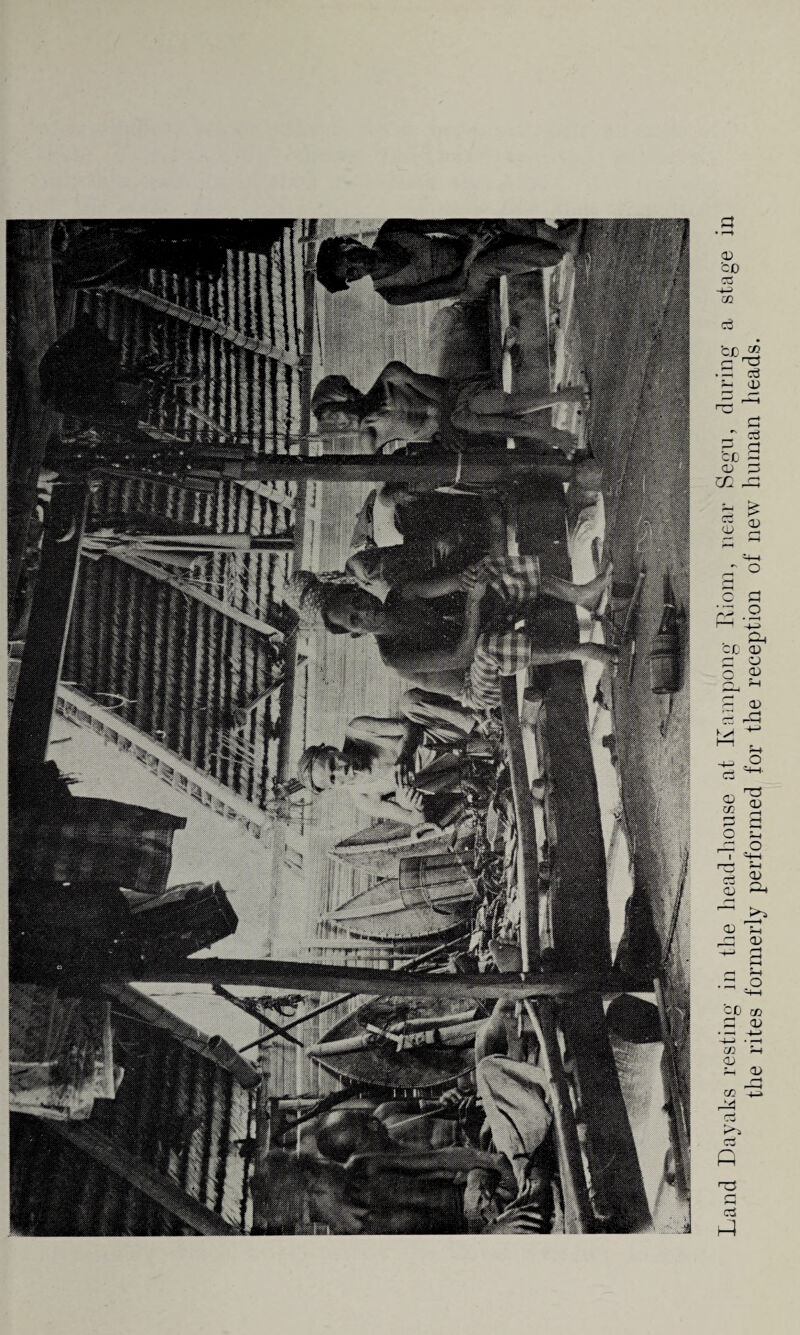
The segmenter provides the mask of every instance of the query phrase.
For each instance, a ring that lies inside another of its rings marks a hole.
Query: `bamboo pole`
[[[220,984],[214,984],[212,989],[215,995],[219,996],[243,1011],[260,1023],[264,1024],[271,1032],[271,1036],[283,1037],[301,1048],[305,1045],[286,1028],[279,1025],[264,1013],[263,1009],[249,999],[237,997]]]
[[[516,677],[503,677],[500,683],[501,708],[519,843],[521,893],[519,897],[520,911],[520,942],[523,970],[527,972],[539,965],[539,898],[538,849],[529,780],[518,713]]]
[[[304,1024],[309,1020],[331,1009],[357,998],[358,993],[347,993],[322,1004],[292,1020],[285,1028],[289,1030]],[[409,960],[400,963],[393,966],[393,972],[402,972],[429,960],[442,952],[454,942],[439,944]],[[272,1035],[266,1035],[240,1049],[242,1053],[253,1047],[263,1045],[271,1041]]]
[[[496,998],[571,997],[583,992],[612,997],[635,986],[635,991],[652,990],[652,983],[634,982],[611,970],[605,973],[564,973],[455,975],[432,973],[404,973],[401,979],[394,970],[255,958],[179,958],[150,962],[138,961],[129,968],[111,961],[106,970],[88,971],[68,964],[21,970],[12,962],[12,977],[19,982],[61,981],[79,989],[94,986],[105,979],[168,983],[211,983],[318,992],[354,992],[360,995],[393,995],[459,998]]]
[[[137,482],[154,483],[160,480],[168,482],[172,479],[159,479],[158,476],[141,469],[126,469],[114,466],[106,468],[99,468],[95,470],[96,478],[133,480]],[[181,479],[181,485],[188,489],[194,490],[206,494],[215,493],[217,489],[217,483],[215,479],[193,476]]]
[[[575,1118],[557,1039],[552,1003],[543,999],[534,1007],[526,1000],[525,1009],[541,1041],[541,1056],[548,1076],[553,1113],[553,1123],[558,1153],[567,1222],[572,1224],[571,1232],[588,1233],[597,1231],[590,1201]]]
[[[294,531],[288,529],[286,533],[272,534],[243,533],[238,529],[228,529],[220,533],[171,533],[167,530],[160,534],[158,528],[150,533],[137,533],[133,530],[116,530],[111,526],[91,530],[87,535],[87,541],[104,542],[109,546],[136,547],[143,551],[163,551],[195,549],[200,553],[204,551],[290,551],[294,545]]]
[[[221,551],[242,552],[291,551],[294,545],[294,532],[290,530],[278,535],[254,535],[236,530],[198,533],[116,531],[111,528],[100,527],[87,534],[87,541],[102,544],[111,552],[118,546],[124,549],[133,548],[143,552],[150,551],[196,550],[198,554]]]
[[[269,638],[282,641],[287,633],[268,621],[254,616],[213,596],[197,584],[122,547],[115,547],[108,552],[110,556],[150,576],[154,579],[170,585],[186,595],[258,633]]]
[[[306,1012],[292,1020],[285,1028],[287,1032],[292,1029],[300,1026],[312,1019],[353,999],[355,995],[343,994]],[[248,1043],[239,1050],[241,1055],[255,1047],[264,1047],[276,1037],[270,1033]]]
[[[254,352],[293,368],[300,366],[300,357],[274,344],[248,336],[232,327],[210,316],[206,316],[140,288],[132,288],[110,283],[105,285],[106,289],[153,310],[176,319],[190,326],[206,330],[244,350]]]
[[[35,593],[11,715],[8,738],[9,754],[12,764],[41,763],[45,758],[59,680],[62,672],[68,632],[79,572],[81,547],[89,505],[89,488],[84,484],[56,489],[47,520]]]

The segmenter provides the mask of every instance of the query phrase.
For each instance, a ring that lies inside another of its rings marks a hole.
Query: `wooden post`
[[[354,992],[358,994],[478,998],[572,997],[583,992],[611,996],[630,990],[633,983],[611,970],[605,973],[499,974],[466,975],[405,973],[400,978],[395,970],[256,958],[178,958],[150,963],[139,962],[129,970],[112,966],[108,975],[62,966],[23,972],[11,961],[12,979],[18,982],[62,981],[76,988],[93,986],[107,977],[118,982],[125,978],[145,982],[222,984],[321,992]],[[636,982],[636,991],[645,990],[643,985]]]
[[[55,488],[48,516],[37,583],[9,727],[9,754],[13,764],[30,764],[44,762],[77,580],[81,546],[88,506],[89,490],[86,484]]]
[[[683,1101],[676,1057],[675,1045],[666,1005],[663,970],[661,976],[655,980],[655,996],[662,1033],[666,1066],[665,1072],[671,1106],[672,1120],[675,1128],[678,1168],[683,1189],[687,1191],[690,1180],[691,1148],[688,1115]]]
[[[311,393],[316,305],[316,242],[318,227],[317,220],[310,220],[304,263],[304,317],[301,368],[300,447],[301,456],[307,456],[311,419]],[[294,635],[285,656],[284,669],[284,682],[279,709],[280,727],[278,743],[277,778],[282,782],[288,778],[294,711],[293,705],[298,662],[298,638]],[[301,487],[296,517],[294,552],[296,567],[302,565],[306,530],[306,487]],[[285,847],[285,831],[281,829],[276,832],[273,863],[276,868],[282,864]]]
[[[574,1072],[582,1114],[587,1128],[586,1149],[592,1186],[595,1211],[611,1232],[639,1232],[652,1230],[652,1221],[641,1171],[608,1035],[604,1012],[599,996],[587,996],[579,1000],[564,1000],[559,1009],[558,1023],[564,1035],[566,1046],[565,1062]]]
[[[304,259],[304,314],[301,383],[300,430],[298,448],[305,467],[309,466],[309,442],[311,419],[311,390],[316,309],[316,243],[318,227],[316,220],[310,220]],[[285,782],[289,777],[294,715],[294,700],[299,660],[298,635],[289,640],[284,659],[284,683],[279,702],[279,730],[276,775],[279,782]],[[295,520],[294,567],[299,567],[303,563],[306,539],[307,497],[307,473],[299,486]],[[286,825],[282,822],[276,826],[273,839],[272,862],[272,899],[277,900],[277,890],[286,851]]]
[[[170,1179],[108,1137],[89,1122],[77,1123],[51,1122],[50,1129],[65,1141],[120,1177],[201,1235],[239,1236],[240,1232],[219,1215],[187,1194]]]
[[[611,962],[605,853],[598,792],[588,728],[588,716],[582,664],[567,662],[537,672],[547,682],[540,717],[547,750],[547,771],[553,793],[547,804],[554,815],[554,830],[549,831],[555,865],[547,896],[552,916],[557,968],[606,970]],[[535,487],[521,486],[518,495],[517,539],[521,553],[539,552],[543,572],[571,580],[563,490],[545,480]],[[533,611],[533,636],[542,649],[553,642],[578,644],[578,624],[573,606],[544,598]]]
[[[563,1189],[566,1227],[569,1233],[588,1233],[596,1231],[596,1222],[592,1212],[583,1165],[575,1117],[557,1039],[552,1004],[541,1000],[535,1008],[527,1001],[525,1007],[532,1022],[540,1035],[542,1050],[541,1057],[549,1079],[553,1114],[553,1122]]]
[[[372,483],[410,481],[434,487],[483,487],[508,484],[516,478],[534,476],[568,482],[586,471],[583,465],[522,448],[514,450],[478,450],[464,454],[439,454],[411,459],[393,456],[336,454],[307,457],[295,455],[260,455],[234,448],[197,446],[189,451],[192,470],[213,472],[234,480],[279,481],[331,481],[343,483],[363,482]]]

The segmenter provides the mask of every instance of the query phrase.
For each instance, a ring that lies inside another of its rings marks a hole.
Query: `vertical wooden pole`
[[[89,487],[84,484],[55,488],[47,520],[37,584],[12,711],[9,732],[9,755],[12,763],[30,764],[44,761],[62,666],[78,574],[80,553],[89,501]]]
[[[574,1071],[581,1107],[587,1130],[586,1148],[592,1184],[595,1212],[605,1221],[606,1231],[625,1233],[652,1230],[652,1220],[636,1149],[608,1036],[603,1007],[599,996],[586,996],[579,1000],[564,1000],[559,1007],[559,1023],[566,1041],[566,1059]]]

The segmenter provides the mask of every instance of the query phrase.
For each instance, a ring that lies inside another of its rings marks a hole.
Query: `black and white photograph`
[[[690,1233],[691,1225],[689,315],[690,220],[678,217],[376,218],[18,218],[7,225],[9,789],[10,1207],[12,1232],[32,1236]]]

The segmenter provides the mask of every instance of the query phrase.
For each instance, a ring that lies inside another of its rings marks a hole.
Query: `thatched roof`
[[[224,1068],[183,1041],[170,1026],[146,1021],[120,997],[113,1001],[115,1057],[126,1070],[114,1100],[97,1100],[87,1124],[124,1152],[137,1158],[238,1229],[244,1225],[248,1162],[235,1142],[245,1140],[252,1128],[251,1097]],[[12,1113],[10,1135],[11,1225],[18,1231],[48,1236],[68,1236],[193,1234],[193,1230],[111,1168],[101,1165],[74,1144],[67,1143],[47,1121]]]
[[[62,676],[209,775],[258,806],[268,798],[276,766],[279,698],[277,694],[253,711],[242,732],[232,733],[233,710],[250,705],[269,685],[279,664],[267,638],[166,583],[110,558],[83,560]],[[243,348],[213,329],[197,328],[111,289],[79,293],[79,311],[90,314],[120,347],[127,365],[147,354],[162,360],[192,383],[180,391],[199,412],[229,431],[253,436],[255,449],[284,451],[299,425],[300,370]],[[268,257],[230,251],[226,273],[215,283],[151,271],[146,289],[185,310],[212,317],[221,326],[298,354],[302,319],[302,276],[299,226],[285,232]],[[234,530],[261,536],[279,534],[291,527],[295,487],[284,483],[258,490],[230,482],[187,484],[119,475],[109,476],[93,497],[90,527],[106,516],[136,512],[199,524],[218,532]],[[291,558],[288,553],[239,554],[234,568],[222,553],[206,559],[199,575],[205,589],[218,597],[228,593],[237,607],[280,621],[282,592]],[[194,438],[210,434],[206,423],[186,413],[171,395],[154,407],[151,421],[161,429]]]

